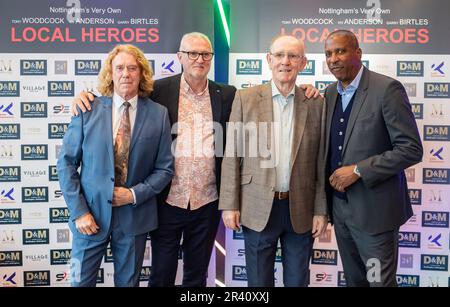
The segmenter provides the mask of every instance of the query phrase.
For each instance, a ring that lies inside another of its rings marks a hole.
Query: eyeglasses
[[[180,51],[182,50],[178,51],[187,54],[189,59],[192,60],[197,60],[199,57],[201,55],[204,61],[210,61],[212,58],[214,53],[209,52],[205,52],[187,51]]]
[[[274,56],[276,60],[280,61],[284,59],[287,55],[287,59],[288,57],[289,61],[296,62],[301,60],[305,57],[302,55],[294,54],[288,53],[288,54],[281,52],[276,53],[272,53],[268,52],[273,56]]]

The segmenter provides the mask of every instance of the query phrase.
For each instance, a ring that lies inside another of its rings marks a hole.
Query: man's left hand
[[[314,215],[313,217],[312,234],[313,238],[317,238],[318,237],[324,233],[327,227],[328,221],[328,217],[323,215]]]
[[[351,165],[349,166],[345,166],[338,169],[334,171],[334,173],[330,176],[329,181],[332,187],[336,190],[340,192],[345,192],[345,189],[350,186],[360,178],[357,174],[354,173],[354,171],[355,165]]]
[[[129,204],[134,202],[133,196],[131,190],[127,188],[121,187],[116,187],[114,188],[112,204],[113,207],[117,207]]]
[[[320,95],[320,91],[312,85],[310,84],[303,84],[299,87],[305,91],[305,95],[308,99],[313,98],[318,98]]]

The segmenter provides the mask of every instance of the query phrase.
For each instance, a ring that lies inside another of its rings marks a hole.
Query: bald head
[[[272,39],[269,49],[269,53],[274,53],[274,48],[275,50],[277,46],[281,45],[290,44],[290,45],[295,44],[299,54],[303,56],[305,55],[305,47],[304,42],[291,35],[278,35]]]

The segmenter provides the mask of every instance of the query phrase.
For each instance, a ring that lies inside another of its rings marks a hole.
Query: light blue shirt
[[[344,89],[342,85],[341,81],[338,81],[337,86],[337,91],[341,96],[343,112],[346,109],[358,87],[361,79],[364,66],[362,64],[361,67],[358,73],[353,81]]]
[[[291,168],[291,159],[293,127],[294,98],[295,96],[295,85],[289,94],[285,98],[280,92],[272,80],[271,84],[272,88],[273,116],[273,120],[275,124],[273,132],[274,134],[275,145],[276,181],[275,190],[281,192],[289,191]]]

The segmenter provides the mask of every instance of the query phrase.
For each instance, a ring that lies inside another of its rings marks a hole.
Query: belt
[[[284,192],[280,192],[276,191],[274,197],[275,200],[281,200],[288,199],[289,197],[289,191]]]

